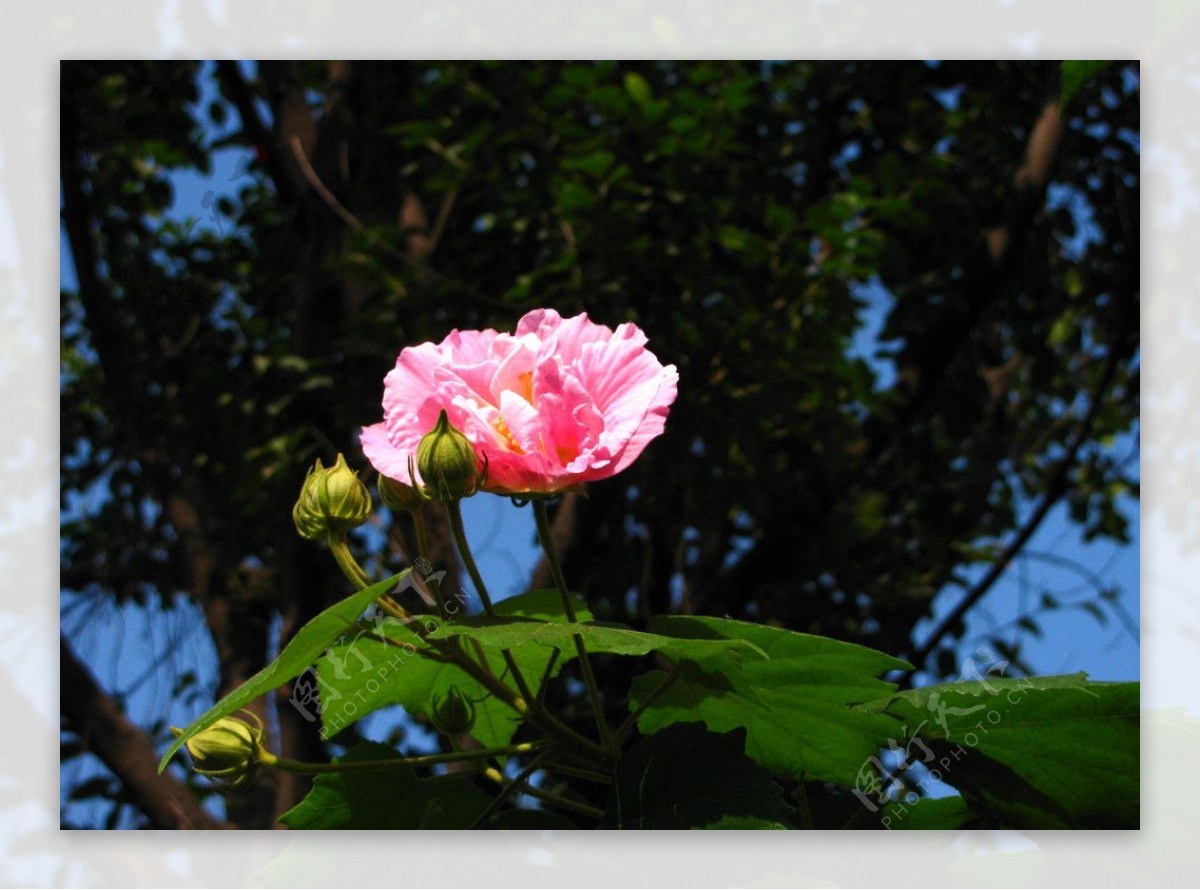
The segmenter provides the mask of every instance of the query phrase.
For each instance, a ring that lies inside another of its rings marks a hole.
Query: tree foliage
[[[1136,476],[1110,443],[1138,422],[1139,112],[1136,65],[1072,69],[1068,106],[1060,66],[1049,63],[216,63],[67,62],[61,68],[62,231],[77,285],[62,290],[62,584],[74,597],[169,603],[181,593],[202,607],[219,656],[221,695],[253,676],[269,662],[276,618],[284,641],[349,591],[330,560],[295,534],[289,514],[308,464],[343,453],[365,471],[356,431],[379,418],[380,382],[402,347],[471,326],[509,329],[527,309],[547,306],[607,323],[635,320],[681,378],[667,431],[626,474],[563,499],[554,517],[568,580],[598,619],[657,633],[651,615],[723,616],[872,647],[951,679],[962,619],[1054,505],[1064,500],[1087,536],[1129,540],[1120,498],[1137,492]],[[289,778],[230,801],[228,817],[244,827],[267,826],[302,799],[307,786]],[[211,171],[217,150],[238,151],[241,175],[194,209],[175,206],[179,177]],[[408,564],[413,529],[398,519],[387,534],[353,540],[362,562],[392,575]],[[597,661],[607,701],[623,715],[632,677],[664,666],[618,649]],[[294,708],[278,707],[278,745],[289,757],[319,759],[328,746]],[[636,759],[653,754],[655,732],[700,733],[666,697],[642,716]],[[923,641],[912,637],[937,592],[958,585],[961,604]],[[755,745],[714,722],[698,748]],[[161,826],[145,790],[116,800]],[[64,710],[68,757],[90,729]],[[618,818],[637,824],[677,824],[623,804]],[[864,711],[843,732],[860,732],[875,717]],[[876,339],[862,334],[869,319],[883,319]],[[544,565],[529,586],[550,587]],[[570,683],[552,693],[570,705]],[[788,815],[772,802],[768,822]]]

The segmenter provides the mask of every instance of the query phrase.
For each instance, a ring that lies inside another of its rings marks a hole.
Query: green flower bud
[[[446,411],[442,409],[436,426],[420,442],[417,453],[417,468],[426,486],[427,497],[444,502],[452,502],[475,493],[479,475],[477,471],[476,455],[470,441],[458,430],[450,424]]]
[[[193,760],[195,772],[227,784],[231,790],[241,790],[252,780],[254,773],[267,755],[262,743],[262,723],[254,715],[250,714],[257,726],[252,726],[244,720],[234,717],[225,717],[192,737],[184,744]],[[183,730],[173,727],[171,732],[182,736]]]
[[[457,686],[450,686],[445,699],[435,694],[433,698],[433,711],[430,719],[437,730],[448,736],[461,735],[470,731],[475,721],[475,708],[471,701],[459,692]]]
[[[420,491],[415,487],[385,476],[380,475],[377,486],[381,499],[385,506],[394,511],[406,510],[411,511],[417,509],[425,500]]]
[[[371,513],[371,499],[368,489],[347,465],[343,455],[339,454],[333,467],[326,469],[318,459],[307,474],[300,496],[293,509],[293,520],[300,535],[307,539],[315,539],[327,534],[340,534],[365,522]]]

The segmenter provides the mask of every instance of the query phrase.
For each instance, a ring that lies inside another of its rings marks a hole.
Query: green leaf
[[[906,663],[866,648],[825,638],[726,619],[674,616],[653,619],[651,629],[674,636],[743,641],[766,653],[769,660],[732,663],[720,656],[700,661],[697,668],[678,672],[678,679],[639,716],[638,727],[647,734],[674,723],[701,719],[714,733],[746,728],[746,754],[761,764],[785,776],[853,784],[864,760],[876,752],[880,741],[896,731],[896,722],[882,713],[865,713],[852,706],[878,698],[896,687],[877,678],[884,672],[907,667]],[[657,670],[635,679],[631,692],[631,710],[648,701],[667,676]]]
[[[420,779],[411,767],[399,765],[393,768],[316,775],[312,789],[304,799],[281,816],[279,820],[293,829],[459,829],[469,827],[488,806],[490,799],[463,773]],[[371,742],[358,745],[336,764],[399,758],[397,752],[387,746]]]
[[[616,160],[616,156],[610,151],[601,150],[583,156],[565,158],[562,162],[563,169],[570,170],[580,170],[595,178],[600,178],[608,171]]]
[[[1092,80],[1103,70],[1114,63],[1110,60],[1073,60],[1061,62],[1061,69],[1060,108],[1065,109],[1082,87]]]
[[[378,629],[392,641],[391,645],[363,634],[343,646],[334,646],[316,666],[322,701],[321,718],[327,734],[334,734],[379,708],[401,704],[411,715],[430,715],[435,702],[445,697],[453,687],[474,704],[476,717],[471,735],[485,747],[497,747],[509,743],[520,724],[513,710],[457,666],[429,658],[436,653],[413,628],[389,620]],[[495,611],[503,617],[558,619],[565,617],[557,590],[535,590],[497,603]],[[541,680],[553,655],[553,649],[528,646],[512,654],[527,683],[535,687]],[[507,678],[507,666],[499,649],[488,652],[488,662],[495,676]],[[573,646],[562,651],[549,674],[553,676],[575,655]],[[581,598],[575,597],[575,612],[583,619],[591,618]],[[440,626],[434,635],[455,626],[457,622]],[[437,628],[439,621],[428,619]],[[476,620],[463,617],[463,623]]]
[[[743,230],[731,225],[726,224],[721,226],[718,232],[718,240],[720,244],[728,250],[737,251],[743,250],[747,245],[748,242],[746,233]]]
[[[765,658],[766,654],[754,644],[742,639],[688,639],[638,631],[623,625],[590,621],[571,623],[561,620],[552,621],[523,617],[490,618],[475,616],[451,625],[445,625],[430,635],[430,639],[441,639],[453,636],[468,636],[487,648],[516,650],[531,646],[573,651],[575,634],[582,636],[589,652],[634,656],[644,655],[655,651],[674,661],[689,659],[699,661],[719,655],[728,655],[733,658],[752,657]]]
[[[650,104],[653,100],[652,90],[644,77],[635,72],[629,72],[624,75],[624,86],[627,93],[639,106],[644,107]]]
[[[162,772],[174,754],[193,736],[223,717],[233,713],[261,695],[300,675],[350,627],[366,608],[406,580],[412,569],[408,569],[398,575],[359,591],[317,615],[300,629],[275,660],[217,703],[189,726],[171,745],[160,761],[157,771]]]
[[[760,822],[779,822],[791,812],[781,789],[763,770],[744,755],[744,730],[719,735],[708,731],[698,723],[677,723],[636,743],[619,759],[603,827],[625,829],[673,829],[718,826],[730,817],[743,817]]]
[[[584,210],[592,206],[597,200],[597,194],[592,190],[577,182],[571,181],[563,184],[559,191],[557,201],[559,210],[565,213],[572,213]]]
[[[936,799],[928,798],[913,803],[891,802],[882,809],[881,822],[884,828],[891,830],[923,830],[956,829],[964,827],[970,821],[971,813],[965,800],[960,795]]]
[[[1139,816],[1139,685],[1135,683],[1092,683],[1083,675],[1020,679],[986,678],[913,690],[861,706],[863,713],[891,712],[905,721],[910,742],[906,747],[910,760],[923,762],[939,779],[958,789],[976,812],[995,825],[1031,828],[1137,828]]]

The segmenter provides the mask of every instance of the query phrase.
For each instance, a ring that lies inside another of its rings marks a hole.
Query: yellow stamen
[[[502,416],[498,416],[493,423],[494,428],[504,439],[511,450],[520,455],[525,455],[524,451],[515,439]]]

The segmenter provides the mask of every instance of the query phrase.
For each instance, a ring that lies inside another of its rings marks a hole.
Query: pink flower
[[[662,433],[669,408],[677,395],[677,368],[663,365],[645,346],[647,338],[634,323],[621,324],[614,330],[590,321],[584,313],[566,320],[553,310],[542,309],[525,314],[513,335],[491,331],[453,331],[439,344],[427,343],[404,349],[384,381],[384,421],[362,429],[362,448],[379,473],[410,485],[409,460],[444,408],[452,424],[467,436],[487,474],[484,490],[505,494],[557,492],[583,482],[609,478],[629,466],[652,439]]]

